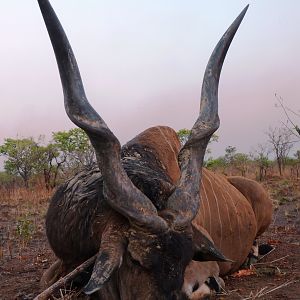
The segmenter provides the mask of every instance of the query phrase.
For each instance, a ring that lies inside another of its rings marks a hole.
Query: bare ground
[[[225,278],[226,290],[217,299],[300,299],[300,181],[277,178],[271,178],[265,184],[272,196],[276,208],[272,224],[269,229],[260,239],[259,243],[268,243],[276,248],[256,264],[252,270],[239,273]],[[55,258],[47,242],[44,229],[44,218],[49,197],[47,193],[33,191],[10,195],[6,197],[0,192],[0,300],[24,299],[33,299],[40,291],[39,281],[44,270],[49,267]]]

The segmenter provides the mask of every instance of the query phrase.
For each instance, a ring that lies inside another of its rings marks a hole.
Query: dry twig
[[[257,299],[263,297],[268,294],[274,291],[287,286],[291,284],[297,282],[293,280],[290,280],[274,288],[267,290],[268,287],[265,287],[260,290],[255,294],[251,291],[250,295],[248,297],[241,299],[244,300],[248,300]]]
[[[56,282],[40,294],[33,299],[35,300],[46,300],[50,298],[50,296],[71,281],[78,275],[89,267],[95,262],[97,255],[94,255],[94,256],[90,258],[86,261],[80,265],[71,272]]]
[[[274,251],[275,251],[276,247],[274,247],[274,248],[264,255],[258,259],[258,262],[262,260],[264,258],[270,254]],[[259,263],[256,263],[252,265],[258,264]]]
[[[253,266],[260,265],[270,265],[274,263],[275,262],[277,262],[286,258],[290,256],[291,255],[286,255],[286,256],[276,259],[270,262],[260,263],[254,263]],[[265,256],[269,254],[269,253],[273,251],[272,249],[270,252],[265,255]]]

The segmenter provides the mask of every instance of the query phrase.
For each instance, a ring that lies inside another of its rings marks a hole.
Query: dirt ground
[[[275,210],[272,224],[267,232],[259,239],[259,243],[265,243],[274,246],[274,250],[257,263],[252,270],[244,271],[225,278],[226,290],[216,299],[300,299],[300,180],[290,180],[278,178],[271,178],[265,184],[274,202]],[[48,203],[49,195],[32,191],[32,194],[15,194],[9,195],[8,199],[0,195],[0,300],[23,299],[21,300],[32,299],[40,292],[39,281],[43,272],[54,260],[54,256],[50,249],[45,236],[44,225],[44,218]]]

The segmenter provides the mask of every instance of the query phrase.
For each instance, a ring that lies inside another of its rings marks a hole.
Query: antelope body
[[[253,199],[242,179],[232,179],[232,184],[226,179],[204,170],[202,175],[203,158],[209,139],[219,125],[217,97],[219,77],[224,59],[231,42],[246,12],[246,7],[225,33],[215,49],[209,61],[205,72],[201,98],[200,113],[187,142],[181,149],[176,133],[170,128],[160,126],[148,129],[121,148],[118,140],[87,101],[76,60],[66,36],[48,0],[38,0],[55,53],[60,73],[64,94],[66,111],[70,119],[87,133],[95,150],[97,161],[97,168],[79,173],[59,188],[51,201],[46,220],[46,229],[49,242],[59,260],[43,277],[49,279],[49,274],[56,270],[67,272],[83,261],[97,253],[97,260],[85,279],[84,273],[78,280],[79,284],[86,284],[83,291],[100,299],[184,299],[196,297],[197,287],[202,288],[204,283],[195,269],[207,269],[207,275],[220,284],[219,273],[224,274],[236,270],[245,259],[261,226],[266,226],[269,221],[259,215],[255,208],[257,203],[268,201],[268,196]],[[242,186],[240,193],[233,185]],[[219,267],[215,261],[222,262]]]

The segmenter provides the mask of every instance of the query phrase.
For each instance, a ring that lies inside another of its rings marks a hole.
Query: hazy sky
[[[275,92],[281,95],[292,109],[299,110],[300,80],[300,64],[299,60],[300,46],[300,0],[259,0],[255,1],[233,0],[213,0],[209,1],[193,0],[127,0],[51,0],[53,5],[67,33],[76,56],[89,100],[123,144],[141,131],[152,125],[168,125],[175,129],[190,128],[198,115],[200,92],[204,70],[210,54],[220,37],[246,4],[250,3],[250,8],[232,44],[224,64],[220,84],[219,95],[221,126],[218,132],[220,138],[214,149],[215,156],[221,154],[227,145],[236,146],[239,151],[248,152],[259,143],[266,141],[265,133],[269,126],[280,125],[283,114],[275,105]],[[7,137],[25,137],[43,134],[49,137],[53,131],[66,130],[74,127],[64,112],[61,84],[52,48],[36,0],[10,0],[2,1],[0,15],[0,88],[1,92],[0,127],[0,144]]]

